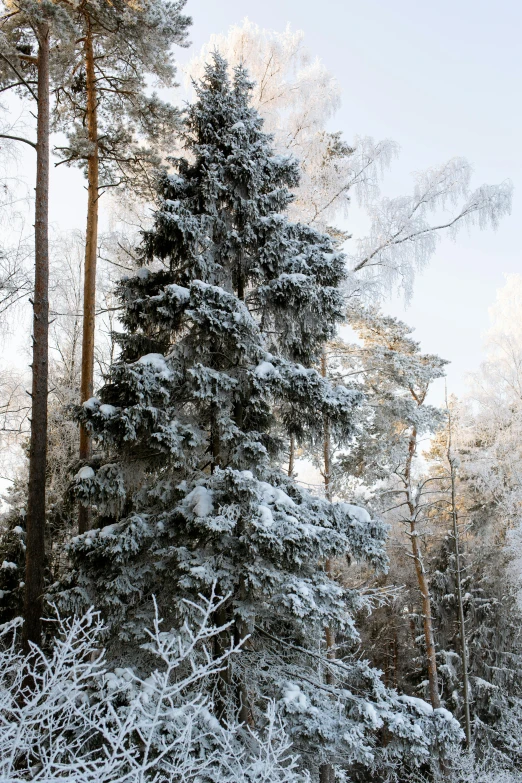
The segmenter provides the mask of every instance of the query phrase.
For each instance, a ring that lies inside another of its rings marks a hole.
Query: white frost
[[[138,361],[140,364],[151,367],[155,372],[160,373],[166,378],[170,377],[171,374],[169,369],[162,354],[152,353],[142,356]]]
[[[438,714],[446,720],[446,721],[451,722],[456,719],[454,719],[454,717],[451,712],[446,709],[442,707],[441,707],[434,709],[434,714]]]
[[[399,697],[399,700],[415,709],[420,713],[425,715],[429,715],[433,714],[433,710],[432,706],[425,701],[421,699],[411,696],[403,695]]]
[[[259,482],[259,485],[262,491],[262,500],[265,505],[278,503],[276,504],[285,505],[291,507],[295,507],[295,502],[281,489],[273,486],[266,482]]]
[[[95,473],[91,466],[82,466],[75,476],[75,480],[86,480],[95,478]]]
[[[260,519],[263,525],[267,527],[272,526],[274,521],[272,513],[269,507],[265,505],[259,505],[258,508]]]
[[[170,299],[176,299],[180,304],[188,302],[190,298],[190,292],[188,288],[180,286],[176,284],[170,284],[165,287],[165,290],[168,294]]]
[[[304,710],[308,705],[308,701],[306,696],[301,690],[299,686],[295,683],[289,682],[284,692],[283,699],[286,704],[295,703]]]
[[[117,409],[113,406],[108,404],[102,404],[99,409],[99,411],[104,418],[109,418],[115,414]]]
[[[254,370],[255,375],[260,378],[267,378],[271,376],[279,377],[279,373],[272,363],[267,361],[262,361]]]
[[[209,516],[213,510],[213,504],[212,499],[213,495],[212,491],[203,486],[197,486],[188,494],[186,499],[191,509],[196,516],[201,517]]]
[[[359,506],[350,504],[342,503],[342,509],[348,513],[352,518],[358,521],[363,524],[367,524],[371,522],[371,518],[369,513],[366,510]]]

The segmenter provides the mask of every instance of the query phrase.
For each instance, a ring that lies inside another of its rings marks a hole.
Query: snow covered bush
[[[522,783],[522,772],[513,768],[510,764],[501,764],[496,754],[483,753],[483,749],[474,747],[471,752],[461,749],[454,748],[449,754],[444,772],[437,768],[434,773],[435,781],[449,781],[449,783]],[[425,778],[417,778],[414,783],[425,783]]]
[[[18,620],[0,627],[0,781],[30,780],[45,783],[68,781],[76,783],[124,783],[151,781],[193,781],[199,783],[306,783],[308,776],[297,771],[297,759],[289,752],[290,742],[282,729],[273,704],[268,703],[262,732],[234,723],[220,723],[215,716],[211,699],[202,694],[239,648],[233,644],[217,658],[212,653],[212,641],[226,629],[214,627],[212,620],[221,603],[213,594],[192,607],[197,620],[191,628],[187,623],[178,631],[163,631],[157,613],[145,649],[151,665],[147,677],[135,667],[110,668],[102,648],[105,628],[98,614],[89,609],[81,618],[65,619],[56,616],[56,640],[49,655],[35,647],[31,660],[23,657],[17,650]]]

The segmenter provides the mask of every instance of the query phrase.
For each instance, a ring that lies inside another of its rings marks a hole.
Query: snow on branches
[[[297,760],[290,750],[290,742],[277,718],[274,704],[267,703],[263,728],[260,732],[239,724],[218,722],[207,687],[240,649],[232,641],[218,658],[212,654],[213,639],[230,630],[230,624],[217,628],[212,620],[224,601],[211,592],[209,599],[200,598],[193,608],[196,620],[191,627],[186,622],[180,631],[164,631],[157,610],[145,647],[151,668],[145,673],[135,667],[111,668],[102,649],[105,627],[98,614],[92,610],[71,619],[53,618],[54,646],[48,654],[35,647],[30,658],[24,658],[17,650],[19,619],[0,627],[0,780],[14,782],[30,779],[39,783],[66,781],[77,783],[140,783],[178,780],[211,783],[305,783],[309,776],[297,770]]]
[[[355,614],[367,605],[362,593],[341,586],[322,565],[330,558],[350,556],[377,570],[386,568],[385,525],[354,505],[328,502],[305,491],[280,466],[290,435],[305,446],[322,439],[324,416],[333,431],[348,438],[361,394],[325,378],[314,367],[322,347],[343,315],[344,258],[332,238],[307,225],[292,223],[284,213],[293,200],[289,188],[298,180],[295,160],[276,154],[250,99],[252,85],[241,67],[230,80],[226,63],[217,53],[196,88],[197,100],[187,111],[184,141],[188,156],[171,160],[176,172],[159,178],[158,207],[140,250],[143,269],[121,281],[118,291],[124,333],[119,336],[122,352],[103,388],[77,411],[105,456],[81,467],[72,483],[79,501],[95,505],[96,527],[73,540],[70,547],[71,572],[50,591],[60,608],[74,613],[94,603],[107,618],[108,650],[129,661],[142,660],[145,629],[153,620],[152,595],[156,595],[161,612],[174,627],[192,621],[196,595],[209,595],[213,585],[227,598],[216,611],[216,623],[227,625],[241,651],[230,658],[214,685],[220,720],[239,718],[245,725],[264,726],[267,703],[276,703],[289,727],[294,749],[311,772],[328,760],[374,766],[393,754],[397,763],[420,764],[432,752],[437,733],[450,743],[461,735],[457,724],[441,712],[422,717],[381,685],[379,672],[357,659]],[[324,682],[324,628],[336,627],[347,650],[330,685]],[[230,644],[229,633],[216,635],[212,653],[219,659]],[[384,725],[393,737],[384,754],[376,748],[376,735]]]
[[[356,241],[356,249],[347,255],[353,273],[364,272],[378,291],[389,289],[390,285],[400,284],[408,298],[411,294],[415,271],[425,266],[434,254],[438,243],[446,231],[453,239],[461,228],[477,225],[482,229],[489,227],[496,229],[501,218],[511,212],[512,186],[509,180],[496,186],[483,185],[472,191],[470,187],[472,168],[464,158],[454,158],[444,164],[416,174],[414,191],[411,196],[378,199],[367,205],[371,224],[369,235]]]
[[[366,136],[357,136],[348,143],[339,132],[330,132],[326,130],[340,105],[340,90],[335,78],[318,59],[313,60],[304,45],[304,32],[287,29],[281,33],[265,30],[245,19],[241,26],[232,26],[227,35],[214,35],[188,66],[188,73],[195,78],[202,76],[209,53],[217,49],[233,67],[245,62],[254,81],[253,103],[264,120],[266,129],[272,133],[278,152],[294,154],[300,163],[301,180],[293,186],[294,200],[288,211],[294,219],[344,237],[351,274],[347,286],[348,293],[360,292],[362,283],[365,295],[380,300],[394,287],[400,288],[406,297],[410,296],[415,275],[433,256],[439,241],[445,234],[453,238],[463,227],[496,228],[501,218],[511,212],[512,186],[508,180],[498,185],[485,184],[473,190],[470,186],[472,167],[464,158],[455,158],[414,175],[414,188],[411,196],[382,197],[381,178],[399,151],[399,145],[388,139],[378,141]],[[346,216],[353,196],[366,214],[370,225],[368,235],[348,237],[330,226],[337,218]]]

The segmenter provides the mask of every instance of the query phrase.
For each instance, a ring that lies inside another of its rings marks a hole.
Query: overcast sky
[[[319,3],[301,0],[188,0],[186,9],[193,17],[190,49],[177,55],[181,64],[198,51],[213,33],[224,32],[245,17],[265,28],[283,30],[287,24],[304,31],[309,52],[323,60],[342,85],[342,106],[331,127],[342,130],[348,139],[356,134],[393,139],[401,145],[401,154],[385,181],[385,195],[401,195],[411,190],[411,172],[441,163],[453,156],[466,156],[475,166],[474,186],[511,179],[515,186],[513,215],[502,222],[499,231],[461,233],[456,243],[442,243],[430,267],[418,278],[412,302],[406,312],[399,301],[388,303],[387,309],[416,327],[416,335],[426,351],[435,352],[452,362],[448,373],[449,391],[463,393],[465,375],[480,363],[482,334],[488,325],[488,310],[505,273],[522,271],[519,234],[522,221],[520,186],[522,167],[521,51],[522,5],[514,0],[440,0],[436,3],[414,0],[323,0]],[[54,175],[51,218],[65,228],[77,225],[78,215],[84,216],[77,197],[83,183],[78,172],[67,172],[63,167]]]

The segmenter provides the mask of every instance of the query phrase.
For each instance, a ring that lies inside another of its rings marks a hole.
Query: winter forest
[[[458,396],[445,384],[448,359],[425,351],[410,324],[390,314],[391,297],[411,303],[422,271],[435,264],[442,241],[501,230],[510,221],[512,182],[480,183],[467,159],[457,156],[414,174],[410,191],[391,196],[382,188],[388,172],[400,164],[398,143],[337,126],[340,84],[293,26],[270,30],[247,19],[212,36],[202,49],[191,46],[192,8],[182,0],[1,0],[0,5],[0,564],[0,781],[92,783],[521,783],[522,767],[522,275],[510,274],[496,297],[482,365]],[[56,170],[77,170],[80,185],[61,195],[85,229],[72,231],[49,219]]]

